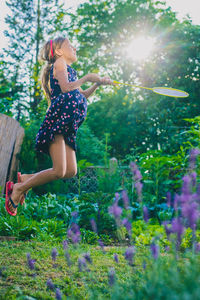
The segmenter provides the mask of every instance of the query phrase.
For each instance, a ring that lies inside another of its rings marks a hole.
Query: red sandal
[[[9,180],[6,184],[6,192],[5,207],[7,211],[10,215],[15,216],[17,213],[17,209],[14,213],[10,211],[8,204],[9,202],[10,201],[13,207],[16,208],[19,206],[17,205],[13,202],[13,201],[10,196],[12,194],[14,183],[10,181]]]
[[[20,204],[23,205],[25,201],[26,195],[26,193],[24,193],[24,197],[22,197],[21,201],[20,199]],[[18,179],[18,183],[21,183],[20,176],[21,176],[21,172],[19,172],[17,173]]]

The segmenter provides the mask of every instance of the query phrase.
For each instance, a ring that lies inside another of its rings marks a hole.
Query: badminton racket
[[[134,85],[126,83],[124,83],[113,80],[113,83],[118,84],[126,85],[131,86],[137,88],[141,88],[153,91],[154,93],[170,97],[184,98],[189,96],[189,94],[187,92],[180,90],[172,88],[164,87],[155,87],[151,88],[139,86]]]

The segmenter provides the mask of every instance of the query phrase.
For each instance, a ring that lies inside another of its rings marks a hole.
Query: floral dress
[[[48,110],[44,119],[36,136],[35,149],[36,151],[44,153],[50,156],[49,150],[49,146],[50,142],[55,140],[55,134],[62,134],[66,143],[75,151],[77,151],[76,138],[77,131],[80,126],[86,118],[87,110],[87,100],[85,96],[80,92],[78,88],[68,92],[62,93],[62,92],[57,79],[56,80],[53,74],[53,63],[50,70],[51,103],[51,105]],[[68,79],[69,82],[76,81],[77,79],[77,73],[71,66],[67,65]]]

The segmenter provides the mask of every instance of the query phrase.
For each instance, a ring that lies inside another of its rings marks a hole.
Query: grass
[[[51,278],[55,286],[61,290],[64,299],[110,299],[109,297],[111,288],[108,283],[108,273],[110,268],[114,266],[117,279],[122,283],[126,281],[130,276],[132,267],[128,265],[124,257],[125,247],[105,247],[105,254],[99,246],[80,245],[75,249],[71,244],[68,249],[73,264],[69,268],[64,254],[65,250],[63,249],[62,242],[54,242],[50,241],[46,242],[32,241],[5,241],[0,243],[0,268],[2,271],[2,276],[0,276],[0,299],[32,299],[24,295],[38,299],[55,299],[55,291],[47,289],[46,281]],[[90,272],[85,271],[80,272],[78,266],[78,259],[85,252],[90,252],[93,263],[88,265]],[[138,272],[142,270],[142,264],[143,262],[142,253],[138,253],[135,258],[135,265],[138,271],[135,276],[136,282]],[[36,259],[35,270],[31,270],[28,268],[26,255],[29,251],[32,259]],[[51,251],[55,246],[58,252],[56,262],[52,262]],[[119,259],[119,263],[114,262],[113,254],[117,252]]]

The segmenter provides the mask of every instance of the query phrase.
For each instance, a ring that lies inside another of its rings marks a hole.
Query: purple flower
[[[177,194],[176,193],[174,199],[173,203],[173,207],[176,212],[178,208],[178,202],[180,201],[181,197]]]
[[[196,223],[199,217],[198,204],[195,202],[190,202],[184,203],[182,207],[182,215],[188,220],[188,224],[191,229],[195,230],[196,228]]]
[[[140,182],[142,178],[142,176],[136,164],[137,163],[131,162],[130,165],[131,170],[133,174],[133,178],[135,182],[135,186],[137,191],[138,196],[138,200],[141,201],[142,194],[142,190],[143,184]]]
[[[48,279],[46,283],[48,288],[52,290],[54,290],[55,287],[51,279]]]
[[[193,172],[190,174],[191,178],[193,187],[196,186],[196,182],[197,174],[196,172]]]
[[[124,189],[122,192],[122,197],[125,209],[129,209],[128,208],[130,204],[129,203],[129,199],[127,193],[126,189],[125,191]]]
[[[108,275],[108,282],[110,286],[114,285],[115,281],[115,269],[114,268],[110,268]]]
[[[131,266],[132,264],[133,266],[133,258],[135,251],[134,247],[132,246],[133,247],[128,247],[125,252],[124,254],[125,258]]]
[[[184,232],[184,227],[181,221],[180,217],[176,218],[173,219],[171,225],[172,223],[172,232],[177,234],[177,246],[178,248],[181,242],[181,237]]]
[[[91,264],[92,264],[92,260],[90,254],[91,253],[87,253],[83,254],[83,256],[86,260],[88,262]]]
[[[164,221],[163,224],[164,225],[167,237],[169,240],[170,233],[171,235],[172,231],[171,227],[168,227],[168,222],[166,221]]]
[[[139,197],[139,199],[140,199],[142,192],[142,190],[143,184],[139,181],[135,183],[135,188],[136,186],[137,193]]]
[[[146,223],[147,223],[149,218],[148,213],[148,208],[145,206],[143,206],[143,218]]]
[[[129,235],[132,228],[131,222],[129,222],[127,218],[124,218],[122,221],[122,223],[125,227],[129,233]]]
[[[159,254],[159,246],[157,245],[153,242],[150,246],[152,255],[154,258],[155,259],[157,259]]]
[[[90,221],[93,231],[97,233],[97,227],[96,223],[94,219],[90,219]]]
[[[103,252],[105,252],[104,248],[104,244],[100,238],[98,241],[99,245],[101,248]]]
[[[146,267],[146,262],[144,260],[143,264],[143,268],[145,271]]]
[[[31,259],[30,253],[27,253],[27,260],[28,268],[29,266],[30,270],[34,270],[35,268],[35,264],[36,260],[35,259]]]
[[[108,208],[109,213],[110,213],[111,215],[112,213],[116,220],[117,219],[120,217],[120,216],[122,212],[122,208],[117,205],[119,204],[115,203],[113,205]]]
[[[75,220],[78,216],[78,213],[79,212],[75,211],[71,213],[71,215]]]
[[[28,261],[28,265],[31,270],[34,270],[35,268],[35,264],[36,260],[34,259],[29,259]]]
[[[115,252],[114,254],[114,259],[118,264],[119,262],[118,256]]]
[[[196,148],[192,149],[191,149],[190,153],[189,166],[192,170],[193,169],[195,168],[196,159],[199,154],[200,154],[200,150]]]
[[[59,288],[56,288],[56,299],[58,300],[62,300],[62,297],[61,292]]]
[[[165,251],[167,251],[167,253],[170,249],[170,247],[169,246],[165,246]]]
[[[82,258],[78,258],[78,263],[79,271],[81,272],[85,269],[87,269],[86,259],[84,257]]]
[[[57,258],[58,253],[56,248],[53,248],[51,253],[52,259],[55,263],[56,260],[56,256]]]
[[[183,180],[182,193],[182,194],[189,195],[191,193],[190,188],[191,179],[189,175],[185,175],[182,179]]]
[[[65,256],[68,266],[70,267],[72,264],[70,257],[70,253],[69,255],[68,251],[65,252]]]
[[[142,178],[142,176],[136,164],[137,163],[131,162],[130,165],[131,170],[134,176],[135,182],[137,180],[141,180]]]
[[[200,195],[200,182],[197,186],[197,194]]]
[[[196,243],[195,246],[195,250],[197,253],[200,252],[200,243]]]
[[[67,240],[64,240],[63,243],[63,248],[65,251],[68,247],[68,243]]]
[[[119,199],[119,195],[120,197],[119,193],[116,192],[115,195],[115,202],[118,203]]]
[[[71,226],[72,227],[68,229],[67,233],[69,238],[71,238],[72,242],[73,243],[75,244],[79,242],[81,238],[81,233],[79,227],[76,223],[72,222]]]

